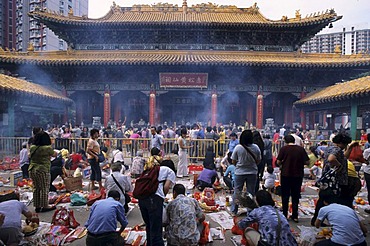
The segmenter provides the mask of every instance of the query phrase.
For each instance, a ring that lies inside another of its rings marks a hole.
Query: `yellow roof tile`
[[[65,101],[70,103],[73,101],[72,100],[57,93],[47,88],[37,84],[29,82],[28,81],[9,76],[2,74],[0,74],[0,90],[1,90],[26,93],[26,94],[44,97],[51,99],[53,99]]]
[[[319,104],[332,101],[338,101],[349,97],[365,95],[370,93],[370,76],[366,76],[368,77],[364,77],[346,82],[336,84],[328,87],[316,92],[309,94],[304,98],[294,103],[298,106],[303,105],[308,105]]]
[[[20,64],[31,63],[37,65],[101,65],[105,64],[128,65],[141,65],[145,64],[156,65],[216,65],[239,66],[261,66],[284,67],[333,67],[370,66],[370,55],[360,55],[343,56],[339,54],[308,54],[285,52],[269,52],[247,51],[229,51],[207,50],[178,51],[176,50],[114,50],[110,51],[104,50],[98,51],[76,50],[70,51],[32,52],[18,52],[0,51],[0,62]]]
[[[71,15],[65,16],[55,12],[45,11],[35,11],[30,13],[32,17],[66,23],[90,24],[115,23],[149,23],[168,24],[185,23],[192,24],[196,23],[207,24],[263,24],[285,26],[295,24],[305,25],[315,23],[321,23],[324,21],[334,21],[342,18],[336,14],[334,10],[328,10],[325,12],[315,14],[302,18],[297,10],[295,18],[288,18],[284,15],[281,20],[272,21],[268,19],[261,14],[258,7],[254,5],[248,8],[238,8],[235,6],[220,6],[211,3],[194,5],[190,7],[184,6],[180,6],[164,3],[160,3],[155,5],[135,5],[132,7],[120,7],[117,5],[112,6],[110,11],[104,17],[96,19],[87,18],[87,16],[80,17]]]

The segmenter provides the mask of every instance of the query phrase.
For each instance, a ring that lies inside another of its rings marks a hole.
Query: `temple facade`
[[[74,16],[72,9],[67,17],[46,11],[36,10],[28,15],[44,24],[70,45],[68,51],[44,52],[35,52],[31,44],[27,52],[0,51],[0,65],[5,70],[39,83],[57,88],[75,102],[63,119],[73,119],[77,124],[90,122],[93,116],[103,117],[105,126],[110,119],[117,122],[125,117],[136,122],[142,119],[153,124],[166,121],[179,123],[201,121],[214,125],[231,121],[239,123],[247,120],[262,129],[266,118],[273,118],[276,123],[290,125],[300,123],[305,127],[325,118],[325,114],[314,115],[293,107],[293,103],[311,92],[368,71],[370,67],[370,55],[342,56],[339,46],[334,54],[303,54],[298,47],[328,25],[341,18],[332,9],[302,17],[298,10],[293,18],[283,17],[279,20],[270,20],[263,16],[256,5],[249,8],[203,4],[188,6],[185,1],[182,6],[169,4],[145,5],[135,5],[131,7],[112,6],[108,14],[100,19]]]

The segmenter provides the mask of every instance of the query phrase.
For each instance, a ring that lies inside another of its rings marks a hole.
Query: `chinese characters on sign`
[[[208,74],[206,73],[160,73],[160,87],[171,88],[207,88],[208,82]]]
[[[192,103],[192,98],[175,98],[175,104],[192,104],[193,102]]]

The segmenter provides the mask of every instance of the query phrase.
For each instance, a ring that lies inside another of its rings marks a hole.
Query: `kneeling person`
[[[336,199],[335,194],[329,189],[320,191],[320,196],[323,200],[325,207],[322,207],[319,211],[318,216],[315,222],[315,225],[318,229],[322,223],[326,218],[330,224],[333,228],[333,235],[331,239],[327,239],[319,242],[314,245],[344,245],[363,246],[367,245],[365,238],[367,231],[366,227],[363,224],[359,219],[355,211],[349,207],[335,203]]]
[[[95,202],[91,208],[91,211],[88,219],[85,225],[87,228],[88,232],[86,240],[86,246],[113,246],[124,245],[123,239],[120,235],[128,224],[128,222],[125,216],[125,211],[123,205],[119,202],[120,198],[120,193],[115,190],[111,190],[108,194],[108,198],[100,201]],[[120,221],[121,227],[119,231],[116,231],[117,225],[117,221]]]
[[[167,235],[168,245],[198,245],[200,238],[200,232],[198,229],[198,224],[204,221],[205,217],[198,203],[195,199],[185,196],[185,187],[181,184],[176,184],[173,188],[173,194],[174,200],[170,202],[167,208],[167,219],[168,217]]]

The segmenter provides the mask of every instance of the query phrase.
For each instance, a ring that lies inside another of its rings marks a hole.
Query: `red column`
[[[211,124],[212,126],[216,126],[217,122],[217,97],[218,97],[216,93],[212,93],[211,98]]]
[[[104,127],[107,127],[107,125],[110,119],[111,115],[111,95],[109,90],[106,90],[104,93],[104,123]]]
[[[304,110],[302,108],[300,111],[301,125],[304,130],[306,130],[306,115]],[[303,99],[306,95],[307,94],[303,91],[302,90],[300,97],[300,99]]]
[[[314,129],[315,129],[315,112],[310,112],[309,115],[309,125],[311,130]]]
[[[263,96],[262,92],[258,92],[257,98],[256,109],[256,128],[258,129],[262,129],[263,127]]]
[[[68,107],[66,104],[64,107],[63,119],[63,123],[64,125],[67,121],[68,123]],[[67,91],[66,91],[65,87],[63,87],[62,92],[63,96],[68,97]]]
[[[286,102],[285,106],[285,110],[284,110],[285,115],[284,120],[286,125],[292,127],[292,105],[288,102]]]
[[[149,121],[150,125],[155,125],[155,119],[156,103],[156,96],[155,91],[151,91],[149,97]]]

